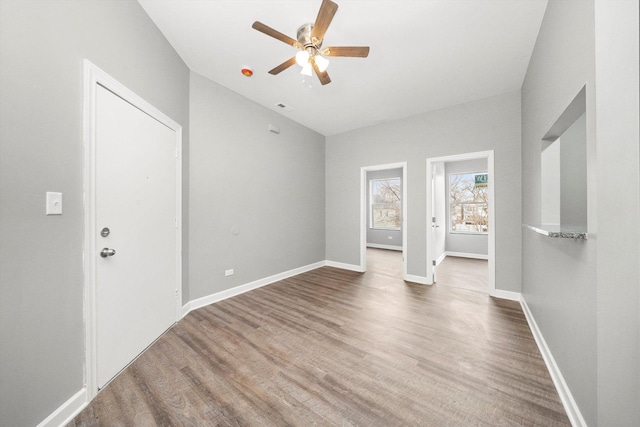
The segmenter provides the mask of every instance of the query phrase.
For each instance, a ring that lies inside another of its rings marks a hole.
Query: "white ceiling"
[[[257,20],[295,39],[297,27],[315,19],[322,0],[138,0],[190,69],[252,100],[324,135],[329,135],[509,92],[520,90],[548,0],[336,0],[339,8],[325,36],[323,46],[371,46],[369,58],[331,58],[327,72],[333,82],[322,87],[314,74],[311,87],[303,84],[299,66],[295,65],[276,76],[268,74],[269,70],[293,56],[297,50],[250,27]],[[254,77],[244,77],[240,70],[244,65],[254,69]],[[283,112],[275,103],[285,103],[293,111]]]

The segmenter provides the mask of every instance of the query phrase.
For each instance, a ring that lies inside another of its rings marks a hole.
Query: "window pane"
[[[452,204],[450,213],[451,223],[451,231],[460,232],[464,232],[479,233],[488,231],[488,203],[472,204],[461,203],[459,204]]]
[[[400,178],[391,178],[389,179],[381,179],[371,180],[371,192],[370,196],[371,210],[371,215],[370,224],[371,228],[396,229],[401,229],[401,182]]]
[[[473,173],[453,174],[449,175],[450,204],[450,232],[476,233],[483,233],[488,231],[488,209],[487,176],[486,172]]]
[[[395,204],[372,204],[372,216],[373,228],[400,229],[401,211],[401,207]]]

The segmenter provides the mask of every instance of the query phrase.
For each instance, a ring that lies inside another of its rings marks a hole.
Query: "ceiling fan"
[[[338,8],[337,4],[330,0],[323,0],[315,22],[304,24],[297,29],[297,41],[258,21],[253,23],[252,28],[294,47],[299,49],[296,55],[269,71],[271,75],[276,75],[297,63],[303,67],[301,73],[308,76],[312,75],[312,68],[323,86],[331,82],[326,70],[329,62],[325,57],[367,57],[369,53],[369,46],[343,46],[322,48],[324,36]]]

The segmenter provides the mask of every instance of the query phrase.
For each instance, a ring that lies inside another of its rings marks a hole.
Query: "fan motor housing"
[[[312,46],[315,50],[319,50],[322,44],[322,41],[318,44],[314,43],[312,39],[311,34],[313,27],[313,23],[307,23],[300,26],[297,31],[297,40],[303,47],[305,49]]]

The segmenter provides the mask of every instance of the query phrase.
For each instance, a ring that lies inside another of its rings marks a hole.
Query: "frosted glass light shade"
[[[308,76],[312,76],[312,67],[310,63],[308,61],[303,67],[301,71],[301,74]]]
[[[329,60],[320,55],[316,55],[315,58],[315,62],[320,72],[324,72],[327,68],[329,64]]]
[[[295,56],[297,64],[304,67],[308,62],[309,58],[309,54],[306,50],[302,50],[298,52],[297,52]]]

